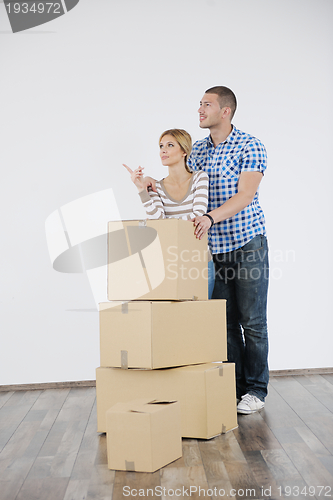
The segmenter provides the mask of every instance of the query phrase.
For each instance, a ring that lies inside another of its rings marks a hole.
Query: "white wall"
[[[147,173],[159,178],[165,173],[159,163],[157,142],[160,132],[170,127],[186,128],[195,140],[207,135],[198,126],[197,107],[205,89],[218,84],[232,87],[240,103],[234,121],[237,127],[259,137],[265,143],[269,157],[269,168],[261,186],[261,201],[266,214],[271,255],[272,275],[269,297],[270,369],[285,369],[332,366],[331,286],[332,212],[332,60],[333,34],[331,28],[333,5],[331,0],[175,0],[81,0],[73,10],[56,20],[28,31],[12,34],[4,6],[0,3],[1,220],[1,315],[0,384],[12,384],[93,379],[99,362],[98,316],[93,295],[85,274],[64,274],[53,271],[47,247],[44,224],[49,215],[64,205],[87,195],[112,187],[122,219],[139,218],[144,215],[135,190],[121,164],[144,165]]]

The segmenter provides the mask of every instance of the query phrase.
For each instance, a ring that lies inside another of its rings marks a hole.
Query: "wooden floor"
[[[182,498],[203,499],[207,498],[296,499],[322,499],[333,498],[333,374],[271,378],[269,393],[264,411],[248,416],[240,416],[238,429],[208,441],[191,439],[183,439],[183,457],[153,474],[109,471],[106,466],[106,435],[96,433],[96,403],[94,387],[5,392],[0,393],[0,500],[75,500],[92,499],[97,500],[135,498]]]

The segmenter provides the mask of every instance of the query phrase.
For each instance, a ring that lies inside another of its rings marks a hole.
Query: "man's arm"
[[[241,172],[238,183],[238,192],[222,205],[208,214],[213,218],[215,223],[228,219],[241,211],[251,203],[256,193],[263,176],[262,172]],[[193,221],[196,227],[195,232],[197,238],[201,239],[211,226],[211,220],[207,217],[204,216],[200,217],[196,217]]]
[[[238,185],[238,192],[228,200],[221,206],[210,213],[216,223],[229,218],[240,212],[252,202],[257,191],[263,176],[262,172],[242,172],[240,175]]]

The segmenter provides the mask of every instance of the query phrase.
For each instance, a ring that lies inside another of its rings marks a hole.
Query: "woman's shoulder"
[[[156,187],[159,191],[163,191],[163,188],[162,187],[164,183],[165,178],[163,178],[161,179],[156,181]]]
[[[193,181],[195,182],[204,181],[208,182],[209,178],[207,173],[201,170],[199,170],[193,173]]]

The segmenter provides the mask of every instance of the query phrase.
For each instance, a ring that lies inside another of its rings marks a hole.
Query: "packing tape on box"
[[[223,376],[223,366],[220,366],[219,369],[219,376]]]
[[[128,351],[122,350],[121,353],[121,368],[124,369],[128,369]]]
[[[147,221],[145,220],[141,220],[143,221],[139,221],[139,227],[146,227],[147,223]]]
[[[135,471],[135,462],[133,461],[129,461],[125,460],[125,465],[126,471]]]
[[[226,427],[223,423],[222,425],[222,434],[225,434],[227,431]]]
[[[193,294],[192,299],[194,301],[198,300],[198,296],[194,296]]]
[[[121,310],[122,314],[128,314],[128,303],[126,302],[127,303],[122,303]]]

